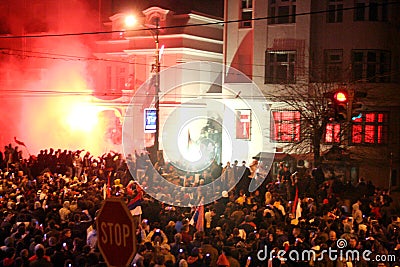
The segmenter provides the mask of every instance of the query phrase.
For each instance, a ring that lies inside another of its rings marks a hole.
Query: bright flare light
[[[184,160],[186,160],[192,163],[200,160],[202,156],[202,154],[200,150],[200,146],[194,141],[199,137],[196,136],[193,141],[193,134],[192,132],[192,137],[190,137],[190,132],[189,127],[184,127],[184,129],[179,133],[178,146],[179,151],[181,154]]]
[[[73,107],[72,108],[67,118],[67,122],[72,131],[80,131],[89,132],[93,130],[97,124],[98,122],[98,113],[99,111],[97,107],[92,106],[81,103]]]
[[[135,25],[137,22],[137,21],[136,17],[132,15],[129,15],[125,17],[125,24],[127,27],[131,27]]]

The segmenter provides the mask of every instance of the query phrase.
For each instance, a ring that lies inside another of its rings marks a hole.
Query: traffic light
[[[347,120],[348,104],[348,95],[347,91],[343,90],[338,90],[333,93],[333,97],[332,101],[334,109],[334,117],[336,122],[342,122]]]
[[[354,120],[361,118],[362,114],[362,112],[364,109],[364,104],[361,102],[360,101],[361,99],[366,97],[368,93],[364,92],[355,92],[354,95],[354,97],[351,103],[351,119]]]

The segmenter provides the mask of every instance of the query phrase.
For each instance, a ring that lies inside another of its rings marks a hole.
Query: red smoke
[[[6,48],[0,51],[0,67],[1,71],[0,80],[1,113],[0,120],[0,142],[2,146],[12,143],[15,147],[14,136],[25,143],[32,154],[36,154],[39,150],[52,147],[71,150],[82,149],[88,150],[95,154],[103,153],[111,149],[118,150],[112,142],[106,139],[108,128],[97,115],[103,108],[93,104],[94,78],[89,71],[93,63],[92,46],[97,35],[75,35],[77,36],[33,37],[0,39],[0,47]],[[4,8],[0,7],[0,16],[6,19],[6,26],[0,28],[0,35],[9,34],[9,36],[28,36],[44,34],[91,32],[98,31],[99,21],[99,9],[94,8],[87,5],[88,1],[21,1],[7,1]]]

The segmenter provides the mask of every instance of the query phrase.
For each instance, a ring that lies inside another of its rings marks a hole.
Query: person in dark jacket
[[[53,266],[51,262],[45,258],[44,259],[45,253],[45,247],[44,249],[43,245],[37,245],[36,249],[35,250],[36,259],[31,262],[29,266],[32,267],[51,267]]]

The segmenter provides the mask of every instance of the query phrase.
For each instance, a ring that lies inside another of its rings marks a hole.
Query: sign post
[[[126,205],[121,199],[115,198],[109,198],[104,203],[98,215],[97,222],[98,246],[108,266],[125,267],[129,265],[136,253],[136,226],[134,223],[133,218]]]

